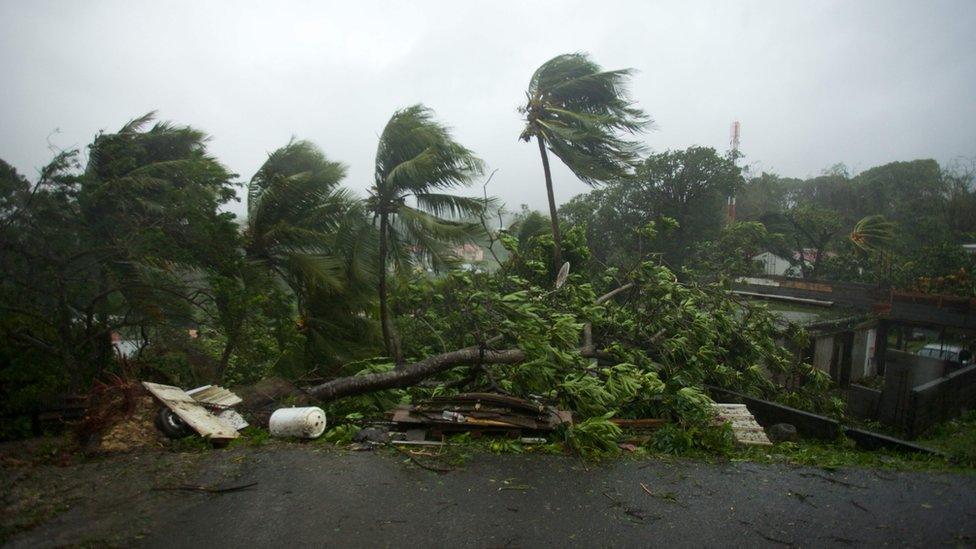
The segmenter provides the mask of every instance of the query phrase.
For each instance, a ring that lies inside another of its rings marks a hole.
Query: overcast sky
[[[246,181],[270,152],[294,136],[315,142],[332,158],[350,166],[346,184],[363,194],[370,184],[377,136],[394,109],[423,101],[454,129],[459,140],[499,170],[489,189],[515,209],[521,202],[544,210],[545,192],[537,147],[516,140],[522,126],[516,110],[533,69],[557,54],[584,50],[607,69],[634,67],[633,95],[657,123],[645,139],[655,151],[699,145],[728,149],[730,122],[742,121],[742,148],[751,167],[797,177],[811,176],[840,161],[857,171],[894,160],[935,158],[941,162],[976,156],[976,1],[642,2],[500,2],[306,2],[30,1],[0,0],[0,156],[32,178],[49,158],[48,139],[61,148],[84,147],[99,129],[115,130],[131,118],[156,109],[161,118],[198,127],[212,135],[211,152]],[[562,202],[587,189],[557,162],[554,174],[557,201]]]

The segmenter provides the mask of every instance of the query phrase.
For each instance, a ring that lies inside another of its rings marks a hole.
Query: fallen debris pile
[[[155,411],[153,400],[139,384],[119,378],[112,378],[107,381],[97,383],[87,397],[88,406],[83,417],[75,427],[74,432],[77,443],[87,452],[101,453],[106,452],[118,452],[161,447],[166,440],[153,425],[153,418]]]
[[[572,424],[572,414],[538,402],[499,394],[485,393],[468,393],[459,395],[435,397],[414,405],[402,405],[392,411],[391,418],[400,429],[416,429],[420,427],[428,429],[433,437],[460,432],[470,432],[475,436],[489,433],[520,437],[523,432],[551,432],[564,423]]]

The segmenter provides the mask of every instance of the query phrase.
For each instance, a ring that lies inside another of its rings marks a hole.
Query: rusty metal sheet
[[[800,289],[825,293],[833,293],[834,289],[832,285],[824,283],[812,282],[798,279],[794,280],[783,281],[780,285],[782,287]]]

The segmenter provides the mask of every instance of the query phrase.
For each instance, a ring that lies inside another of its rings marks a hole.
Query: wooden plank
[[[224,440],[238,438],[239,434],[235,429],[209,412],[189,395],[180,388],[148,382],[143,382],[144,387],[199,434],[206,439]]]

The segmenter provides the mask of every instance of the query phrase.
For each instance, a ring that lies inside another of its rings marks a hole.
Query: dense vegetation
[[[304,381],[320,399],[335,400],[333,412],[354,417],[383,411],[399,402],[446,391],[479,389],[542,396],[578,413],[581,422],[565,435],[572,446],[586,451],[612,448],[618,432],[608,417],[668,417],[676,421],[656,441],[665,449],[723,444],[709,426],[707,384],[734,389],[826,412],[838,412],[837,403],[826,396],[828,381],[790,350],[805,343],[802,331],[777,324],[763,308],[736,301],[724,291],[727,276],[753,272],[752,256],[765,249],[784,254],[804,276],[831,276],[972,293],[971,260],[957,244],[975,236],[976,198],[971,173],[942,169],[931,159],[887,165],[851,177],[842,169],[805,181],[765,174],[746,179],[734,158],[703,147],[645,155],[640,144],[620,137],[643,129],[648,119],[623,93],[628,71],[603,71],[584,55],[559,56],[541,67],[530,82],[524,138],[538,140],[549,190],[548,149],[596,189],[563,205],[556,217],[525,211],[507,229],[486,221],[502,217],[497,200],[448,194],[484,174],[484,164],[421,104],[395,112],[379,138],[374,185],[365,198],[342,187],[346,167],[305,141],[291,141],[273,152],[246,184],[207,152],[207,137],[197,129],[140,117],[115,132],[98,134],[85,151],[60,151],[32,183],[0,160],[0,388],[3,414],[22,415],[55,395],[87,391],[94,381],[119,374],[187,386],[211,382],[244,383],[274,374]],[[487,242],[497,263],[490,269],[458,270],[457,244]],[[725,225],[723,205],[733,192],[739,196],[739,223]],[[242,220],[225,210],[243,188],[248,212]],[[130,359],[119,357],[113,336],[128,345]],[[5,435],[23,434],[20,420],[6,424]],[[794,258],[793,250],[812,250],[811,261]],[[556,282],[566,260],[570,275]]]
[[[681,151],[667,151],[649,156],[637,169],[636,177],[612,182],[595,191],[575,197],[559,209],[565,224],[585,226],[595,258],[603,264],[625,268],[651,250],[660,254],[660,259],[676,269],[687,267],[697,271],[708,264],[726,273],[746,274],[755,267],[750,257],[768,250],[789,261],[796,276],[880,283],[908,289],[976,295],[976,280],[972,276],[975,258],[961,247],[976,241],[976,169],[959,164],[944,168],[932,159],[889,163],[851,176],[843,166],[835,166],[819,176],[803,180],[766,173],[750,177],[737,167],[737,158],[708,148],[694,147]],[[678,229],[666,238],[651,241],[633,228],[664,218],[676,220]],[[725,204],[729,195],[737,196],[736,223],[728,225]],[[874,242],[859,246],[856,228],[875,238]]]

